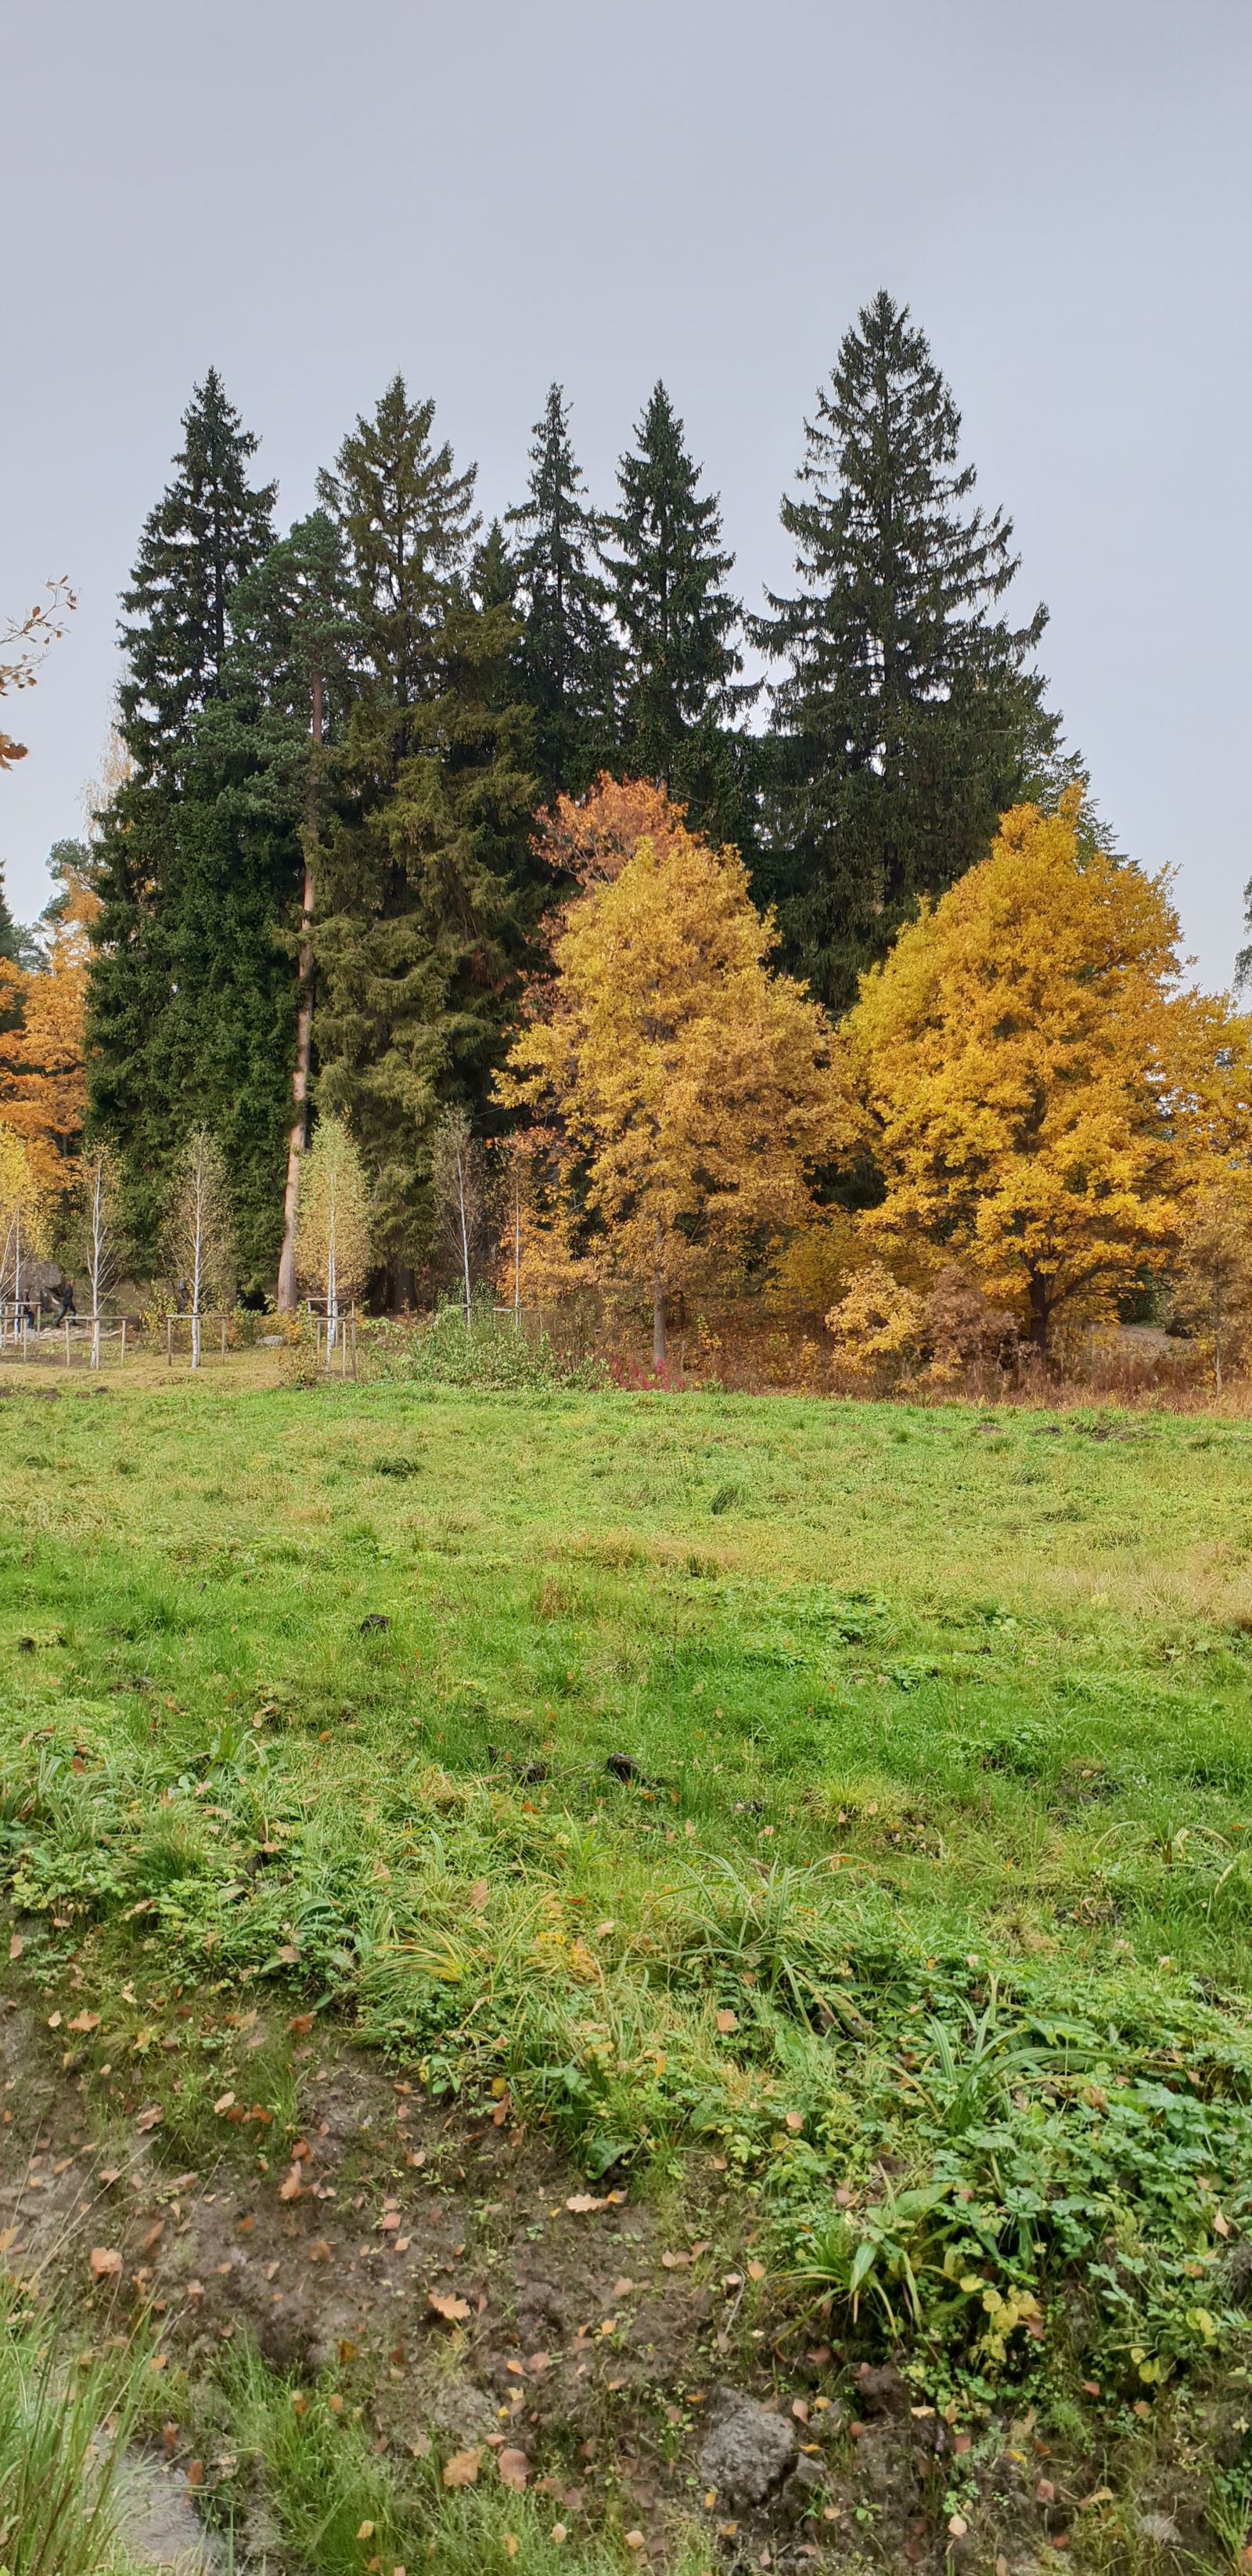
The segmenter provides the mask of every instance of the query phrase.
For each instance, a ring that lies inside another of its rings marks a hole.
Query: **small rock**
[[[856,2373],[859,2398],[868,2414],[901,2411],[908,2401],[908,2386],[895,2366],[889,2363],[877,2367],[862,2363]]]
[[[791,2425],[756,2401],[727,2387],[715,2393],[708,2434],[698,2462],[703,2483],[716,2490],[718,2502],[733,2506],[760,2503],[781,2481],[796,2460],[797,2448]]]

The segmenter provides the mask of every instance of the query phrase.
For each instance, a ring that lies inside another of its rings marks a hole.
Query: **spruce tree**
[[[194,714],[217,690],[230,639],[230,597],[236,585],[261,559],[273,540],[272,514],[277,485],[250,486],[246,469],[259,444],[228,400],[216,369],[211,368],[184,415],[185,442],[175,458],[176,475],[145,523],[130,588],[122,596],[131,621],[120,628],[129,671],[119,691],[122,735],[142,778],[176,773],[189,745]]]
[[[434,400],[410,403],[402,375],[394,377],[369,420],[362,415],[341,445],[334,473],[324,471],[318,478],[319,499],[341,534],[353,571],[353,605],[378,708],[394,711],[388,730],[392,763],[402,760],[408,744],[407,711],[430,697],[439,687],[438,660],[443,617],[452,582],[478,525],[472,506],[477,467],[456,475],[450,445],[432,446]]]
[[[315,1030],[318,1105],[345,1111],[362,1146],[371,1183],[375,1248],[387,1266],[390,1298],[410,1295],[429,1226],[428,1153],[438,1111],[449,1100],[481,1103],[515,1000],[529,929],[548,884],[528,845],[537,790],[531,755],[533,719],[516,691],[518,624],[511,605],[516,574],[497,526],[469,562],[474,471],[455,473],[450,449],[432,444],[433,404],[411,404],[398,378],[369,422],[360,422],[319,488],[347,543],[366,677],[335,761],[322,867],[325,900],[312,937],[319,983]]]
[[[777,903],[786,963],[836,1010],[854,1000],[858,974],[882,955],[923,894],[938,895],[987,851],[999,814],[1054,754],[1058,722],[1042,708],[1043,679],[1029,661],[1047,619],[1043,608],[1019,631],[991,614],[1017,572],[1010,519],[969,506],[975,468],[958,464],[960,417],[921,331],[881,292],[848,331],[807,433],[799,493],[782,501],[782,523],[794,541],[801,587],[793,598],[769,597],[771,616],[753,622],[754,640],[792,669],[773,691],[774,742],[765,849],[753,873],[757,893]]]
[[[542,420],[535,425],[527,499],[507,514],[508,522],[526,532],[517,557],[517,585],[523,619],[519,656],[521,693],[535,711],[535,762],[544,803],[551,805],[560,792],[580,796],[615,753],[619,653],[606,612],[610,593],[591,560],[603,528],[586,501],[582,474],[574,458],[563,388],[552,384]]]
[[[684,444],[684,432],[664,385],[658,381],[636,431],[638,450],[621,458],[618,474],[622,507],[605,521],[617,554],[604,554],[625,658],[619,741],[620,774],[645,776],[688,805],[688,820],[716,839],[744,833],[744,750],[730,726],[758,692],[737,678],[743,666],[737,640],[743,619],[739,603],[721,586],[735,559],[722,550],[719,500],[697,492],[701,472]]]

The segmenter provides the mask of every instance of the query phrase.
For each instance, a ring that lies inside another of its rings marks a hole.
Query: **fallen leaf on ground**
[[[314,2020],[313,2012],[305,2012],[292,2016],[287,2025],[288,2034],[304,2036],[312,2029]]]
[[[790,2110],[785,2115],[785,2124],[788,2130],[795,2134],[803,2130],[804,2123],[804,2115],[798,2111]]]
[[[203,2478],[203,2463],[196,2458],[188,2464],[186,2475],[187,2485],[192,2488],[198,2487],[201,2483]]]
[[[293,2163],[280,2185],[278,2195],[281,2201],[288,2202],[301,2195],[302,2187],[300,2165]]]
[[[758,2260],[754,2259],[748,2263],[747,2268],[748,2278],[754,2281],[759,2281],[765,2277],[765,2265]]]
[[[373,2537],[375,2527],[372,2520],[364,2520],[360,2525],[356,2536],[358,2540],[367,2540]]]
[[[89,2266],[94,2277],[101,2278],[120,2274],[122,2266],[122,2258],[119,2251],[97,2247],[92,2249],[89,2258]]]
[[[662,2252],[661,2259],[663,2268],[670,2269],[686,2267],[690,2265],[692,2258],[689,2252],[678,2252],[667,2249]]]
[[[158,2243],[164,2231],[164,2220],[157,2222],[148,2229],[142,2241],[142,2249],[144,2253],[150,2252]]]
[[[455,2452],[445,2464],[442,2474],[442,2483],[449,2488],[463,2487],[477,2482],[482,2451],[477,2448]]]
[[[497,2452],[497,2469],[501,2483],[508,2488],[519,2493],[525,2490],[529,2473],[529,2465],[526,2455],[520,2449],[506,2448]]]
[[[218,2098],[213,2105],[214,2114],[223,2115],[234,2106],[236,2097],[232,2091],[228,2091]]]
[[[146,2107],[138,2116],[135,2123],[136,2129],[142,2133],[150,2132],[163,2119],[163,2109],[158,2103]]]
[[[490,1893],[488,1881],[480,1878],[471,1883],[469,1890],[469,1902],[474,1911],[481,1912],[486,1908]]]
[[[97,2027],[101,2018],[98,2013],[83,2010],[71,2019],[66,2026],[71,2030],[85,2033]]]
[[[645,2538],[643,2532],[636,2528],[624,2534],[625,2545],[632,2550],[641,2550],[645,2545]]]
[[[792,2401],[792,2416],[802,2424],[807,2425],[809,2418],[809,2407],[806,2401],[798,2398]]]
[[[600,2210],[607,2205],[605,2198],[585,2193],[580,2193],[568,2197],[565,2204],[567,2210],[575,2214],[583,2214]]]
[[[738,2029],[738,2016],[733,2010],[725,2009],[717,2011],[716,2018],[716,2025],[719,2033],[726,2035]]]
[[[468,2319],[471,2312],[468,2301],[453,2294],[439,2294],[431,2292],[428,2296],[428,2303],[435,2312],[449,2322],[456,2322]]]
[[[539,2351],[528,2357],[527,2366],[531,2372],[538,2373],[550,2366],[550,2356],[545,2352]]]
[[[15,1932],[10,1936],[8,1952],[9,1961],[14,1962],[20,1958],[24,1950],[25,1944],[24,1936]]]
[[[634,2282],[627,2276],[620,2276],[614,2283],[612,2295],[615,2300],[626,2296],[634,2289]]]
[[[61,2011],[57,2010],[48,2018],[47,2027],[54,2030],[60,2027],[62,2019]]]

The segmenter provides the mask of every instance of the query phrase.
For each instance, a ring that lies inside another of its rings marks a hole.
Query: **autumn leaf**
[[[765,2277],[765,2265],[756,2259],[749,2261],[746,2267],[749,2279],[753,2281],[759,2281]]]
[[[10,1962],[15,1962],[22,1956],[25,1946],[25,1937],[18,1933],[13,1933],[10,1937],[8,1949],[8,1955]]]
[[[446,2488],[454,2489],[474,2484],[478,2477],[481,2458],[481,2448],[463,2450],[453,2454],[446,2463],[442,2472],[442,2482]]]
[[[85,2033],[90,2031],[98,2026],[101,2018],[98,2013],[82,2010],[67,2023],[66,2027],[70,2030]]]
[[[442,2294],[430,2292],[428,2296],[428,2304],[439,2316],[449,2322],[460,2322],[469,2318],[471,2311],[468,2301],[453,2294]]]
[[[147,2133],[160,2123],[164,2115],[162,2106],[155,2104],[146,2107],[138,2116],[135,2123],[138,2132]]]
[[[692,2259],[690,2252],[665,2249],[662,2253],[661,2260],[663,2268],[670,2270],[689,2266]]]
[[[716,2015],[716,2026],[719,2034],[726,2035],[738,2029],[738,2018],[735,2012],[729,2009],[719,2009]]]
[[[600,2210],[608,2204],[605,2198],[583,2193],[568,2196],[565,2203],[566,2209],[575,2214],[584,2214]]]
[[[302,2195],[301,2166],[297,2163],[293,2163],[279,2186],[278,2197],[285,2202],[289,2202]]]
[[[785,2124],[788,2130],[794,2134],[802,2131],[804,2124],[804,2115],[796,2110],[789,2110],[785,2115]]]
[[[103,2278],[119,2275],[122,2268],[122,2257],[120,2251],[96,2247],[91,2250],[89,2257],[89,2267],[94,2277]]]
[[[294,2015],[287,2024],[288,2033],[292,2035],[304,2036],[313,2028],[314,2016],[311,2011]]]
[[[215,2102],[213,2106],[214,2114],[223,2115],[235,2106],[236,2096],[231,2090],[221,2095]]]
[[[519,2449],[505,2448],[497,2452],[497,2467],[500,2480],[505,2487],[519,2493],[525,2490],[529,2473],[529,2466],[526,2454]]]

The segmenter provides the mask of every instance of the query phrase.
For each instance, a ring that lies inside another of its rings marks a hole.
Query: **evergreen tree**
[[[392,765],[404,757],[408,742],[407,711],[435,694],[440,684],[438,665],[443,616],[452,583],[479,523],[471,510],[477,467],[454,474],[451,445],[431,446],[434,400],[410,404],[402,375],[397,375],[381,397],[371,420],[361,416],[341,446],[334,471],[318,477],[318,496],[341,534],[353,571],[353,605],[360,629],[365,667],[373,676],[377,704],[393,712],[387,730]]]
[[[1047,618],[1043,607],[1021,631],[990,615],[1016,573],[1011,520],[967,506],[975,468],[957,463],[960,418],[923,335],[886,293],[879,293],[845,337],[828,388],[821,388],[795,496],[782,501],[782,523],[796,542],[800,591],[789,600],[769,595],[772,616],[753,622],[754,639],[792,669],[773,692],[775,739],[766,851],[754,873],[757,893],[777,903],[786,960],[831,1007],[844,1008],[855,996],[858,973],[885,951],[922,894],[939,894],[986,852],[1002,811],[1054,754],[1058,722],[1042,709],[1043,678],[1029,663]]]
[[[429,1225],[428,1157],[435,1119],[449,1098],[479,1102],[500,1053],[527,951],[527,933],[549,883],[528,845],[537,789],[530,754],[534,721],[515,686],[519,626],[511,606],[516,575],[497,525],[467,566],[474,471],[455,474],[450,448],[431,445],[432,403],[410,404],[398,378],[369,423],[361,422],[319,488],[347,543],[367,675],[333,768],[334,799],[321,867],[325,898],[313,936],[318,978],[316,1034],[318,1105],[344,1111],[363,1149],[371,1182],[374,1246],[388,1267],[391,1298],[409,1294]]]
[[[37,943],[31,931],[14,919],[5,896],[3,865],[0,865],[0,961],[5,961],[25,972],[35,971],[41,961]]]
[[[734,718],[758,692],[737,678],[743,667],[737,639],[743,619],[739,603],[721,586],[735,559],[722,551],[719,500],[697,492],[700,472],[685,447],[683,428],[660,381],[637,427],[638,452],[625,455],[618,466],[622,508],[605,522],[619,552],[604,556],[625,651],[619,746],[620,773],[648,777],[688,805],[689,820],[714,838],[742,836],[744,829],[744,745],[729,732]]]
[[[277,485],[250,486],[246,469],[260,442],[244,429],[215,369],[211,368],[184,416],[185,443],[175,459],[175,477],[145,523],[130,589],[123,594],[123,606],[134,621],[120,628],[129,671],[119,692],[123,737],[142,778],[176,771],[189,746],[194,713],[217,692],[230,638],[230,596],[237,583],[262,559],[273,539],[272,514]]]
[[[615,753],[619,654],[606,613],[610,592],[591,562],[603,529],[584,497],[583,477],[573,455],[563,388],[551,385],[543,419],[535,425],[527,499],[507,514],[509,523],[527,532],[516,561],[523,622],[520,650],[521,693],[535,711],[536,764],[543,801],[551,806],[559,793],[581,795]]]

